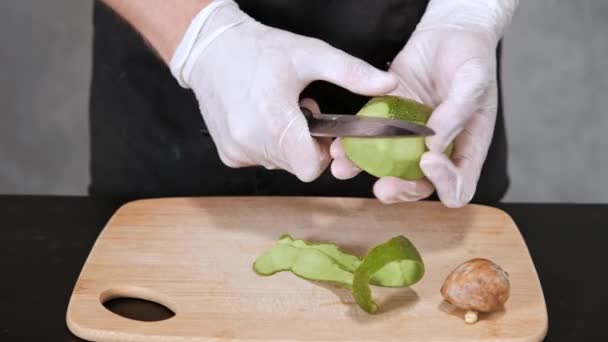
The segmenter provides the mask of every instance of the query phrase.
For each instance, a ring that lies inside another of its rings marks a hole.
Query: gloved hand
[[[289,171],[303,181],[311,181],[318,177],[329,164],[329,140],[317,140],[311,137],[304,117],[300,109],[299,97],[303,89],[312,81],[321,80],[330,82],[356,93],[373,96],[388,93],[396,88],[398,81],[394,75],[377,69],[319,40],[298,35],[263,25],[241,11],[234,1],[220,0],[211,3],[193,20],[172,58],[170,64],[173,75],[183,87],[193,89],[199,104],[202,115],[222,161],[233,168],[261,165],[269,169],[279,168]],[[304,101],[303,106],[310,106],[311,101]]]
[[[407,44],[392,63],[390,70],[400,77],[399,87],[393,94],[414,99],[436,108],[427,123],[437,134],[425,139],[429,152],[423,154],[420,165],[427,179],[416,181],[406,181],[393,177],[379,179],[374,186],[374,192],[377,198],[386,203],[420,200],[429,196],[436,190],[439,198],[448,207],[461,207],[469,203],[475,193],[481,169],[484,163],[493,134],[497,109],[496,53],[497,45],[518,4],[518,0],[493,0],[481,1],[459,0],[431,0],[423,17]],[[346,156],[338,139],[331,145],[331,154],[334,159],[331,170],[336,178],[343,179],[354,177],[360,171]],[[442,153],[453,139],[455,144],[452,160]]]

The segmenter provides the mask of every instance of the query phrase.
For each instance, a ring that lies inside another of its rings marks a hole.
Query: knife
[[[307,121],[311,135],[317,137],[418,137],[431,136],[435,134],[433,130],[426,126],[397,119],[358,116],[345,114],[317,114],[312,112],[306,108],[301,109]]]

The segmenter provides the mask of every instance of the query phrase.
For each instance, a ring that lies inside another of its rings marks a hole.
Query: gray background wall
[[[88,128],[87,105],[88,87],[91,59],[91,14],[92,2],[80,0],[0,0],[0,193],[53,194],[80,194],[85,192],[88,175]]]
[[[605,132],[608,127],[608,117],[604,110],[608,105],[608,26],[608,2],[601,0],[536,0],[523,2],[506,36],[504,68],[505,104],[510,154],[509,168],[513,183],[505,201],[608,202],[608,182],[604,178],[608,169],[608,138]],[[0,2],[0,193],[45,194],[85,194],[88,177],[88,131],[87,104],[91,41],[91,0],[7,0]]]

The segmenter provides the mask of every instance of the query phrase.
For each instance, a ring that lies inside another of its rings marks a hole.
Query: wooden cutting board
[[[542,290],[527,248],[515,224],[506,213],[490,207],[471,205],[462,209],[447,209],[438,203],[426,202],[391,205],[383,205],[372,199],[321,198],[180,198],[136,201],[123,206],[111,219],[97,240],[77,282],[67,311],[67,323],[71,331],[81,338],[98,341],[420,341],[538,341],[544,338],[547,327],[547,314]],[[283,232],[298,238],[334,242],[347,250],[361,255],[369,248],[399,234],[407,236],[418,248],[426,265],[426,274],[422,280],[410,288],[393,289],[373,287],[372,291],[381,308],[379,313],[371,316],[358,308],[347,290],[305,281],[289,273],[282,273],[269,277],[260,277],[252,271],[253,260],[273,245]],[[443,302],[439,290],[447,274],[460,263],[475,257],[489,258],[501,266],[511,275],[511,296],[503,311],[483,316],[477,324],[467,325],[463,322],[462,313]],[[134,297],[155,301],[175,311],[175,316],[167,320],[155,322],[142,322],[122,317],[105,308],[101,303],[113,297]]]

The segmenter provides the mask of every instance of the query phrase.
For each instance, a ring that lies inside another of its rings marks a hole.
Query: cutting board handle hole
[[[100,302],[106,309],[121,317],[133,320],[147,322],[155,322],[167,320],[175,316],[176,314],[174,307],[169,299],[165,296],[149,289],[138,287],[127,286],[112,288],[103,292],[100,296]]]

